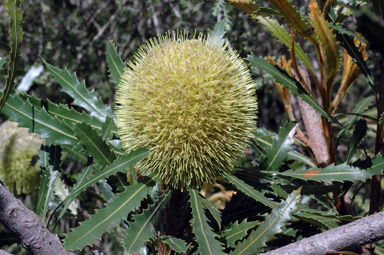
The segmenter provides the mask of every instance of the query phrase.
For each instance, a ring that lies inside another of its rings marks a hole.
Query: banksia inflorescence
[[[33,163],[33,157],[37,155],[43,140],[40,139],[38,134],[29,133],[27,128],[17,127],[18,123],[9,121],[5,121],[0,127],[0,178],[12,191],[13,187],[13,183],[15,182],[17,191],[26,194],[34,190],[37,190],[39,186],[39,173],[40,169],[38,165]]]
[[[246,64],[235,52],[227,50],[225,44],[213,37],[200,35],[189,40],[187,33],[173,33],[153,38],[144,44],[125,69],[119,84],[116,98],[117,106],[117,123],[124,148],[128,151],[141,147],[150,148],[149,156],[138,163],[136,167],[143,175],[158,171],[166,184],[182,190],[199,187],[205,182],[212,182],[224,172],[232,172],[241,162],[253,136],[252,132],[256,126],[257,102],[253,82]]]

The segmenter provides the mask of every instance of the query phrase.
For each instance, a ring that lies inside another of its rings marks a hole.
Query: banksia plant
[[[142,46],[125,69],[119,84],[116,98],[117,106],[117,122],[123,146],[128,152],[139,147],[146,147],[150,149],[150,155],[139,162],[136,167],[144,176],[158,170],[165,184],[184,190],[188,187],[199,187],[206,182],[212,182],[223,173],[233,171],[240,163],[253,136],[252,132],[256,126],[257,102],[253,82],[246,64],[236,52],[228,50],[223,42],[212,37],[200,35],[188,39],[188,33],[173,33],[151,39]]]
[[[38,134],[29,133],[27,128],[18,127],[16,122],[7,121],[0,126],[0,179],[11,189],[15,182],[17,191],[26,194],[38,188],[39,186],[39,174],[40,168],[33,164],[33,157],[37,155],[39,149],[43,141],[40,139]]]

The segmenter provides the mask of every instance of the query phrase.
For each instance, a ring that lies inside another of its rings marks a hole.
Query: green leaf
[[[226,25],[226,21],[225,20],[221,20],[223,21],[216,23],[214,29],[210,35],[209,40],[209,45],[213,44],[215,45],[217,44],[218,46],[222,44],[224,41],[224,39],[223,38],[226,32],[225,29]]]
[[[45,139],[42,144],[41,148],[38,153],[39,158],[38,160],[40,168],[44,170],[45,169],[49,167],[49,145],[51,145],[51,143],[49,139]]]
[[[221,228],[221,211],[212,203],[208,200],[203,197],[201,197],[201,201],[203,204],[205,209],[209,209],[208,210],[217,223],[219,227],[219,231]]]
[[[46,218],[46,214],[48,210],[49,203],[51,202],[52,197],[52,193],[55,186],[55,181],[59,174],[59,171],[53,170],[51,166],[43,171],[41,175],[39,192],[38,197],[37,207],[36,214],[38,214],[43,222],[45,222]]]
[[[295,217],[296,217],[305,222],[315,225],[327,228],[327,229],[331,229],[335,228],[339,226],[339,220],[338,220],[336,215],[324,215],[324,214],[329,212],[323,212],[315,210],[308,212],[299,210],[299,211],[295,213]]]
[[[6,81],[4,90],[1,97],[0,102],[0,111],[2,110],[11,92],[13,87],[16,74],[17,63],[20,57],[21,51],[21,46],[23,38],[23,34],[22,25],[24,23],[22,19],[23,17],[23,11],[19,8],[20,2],[19,0],[9,0],[4,4],[6,5],[7,13],[10,17],[9,24],[10,47],[8,68]]]
[[[256,57],[253,53],[247,58],[250,64],[272,75],[277,82],[281,83],[283,87],[289,88],[292,93],[300,97],[304,101],[306,102],[323,116],[344,130],[345,129],[341,124],[322,108],[315,98],[314,98],[304,89],[300,83],[293,78],[289,76],[286,72],[278,67],[271,64],[266,60]],[[345,131],[349,134],[348,130]]]
[[[311,21],[311,25],[313,26],[318,39],[324,63],[325,63],[328,76],[328,80],[327,83],[329,86],[332,85],[334,78],[340,67],[340,62],[341,60],[340,55],[339,44],[337,40],[336,41],[336,36],[332,28],[331,28],[323,15],[321,10],[317,2],[313,1],[309,4],[311,11],[309,15]]]
[[[141,181],[131,186],[127,187],[126,191],[121,193],[111,202],[106,204],[105,208],[97,210],[97,214],[91,215],[89,219],[81,223],[79,227],[73,229],[73,231],[65,234],[66,236],[64,243],[67,250],[83,249],[85,246],[90,245],[97,239],[101,238],[102,234],[108,231],[113,227],[119,224],[121,220],[127,217],[128,213],[136,209],[136,207],[140,206],[141,201],[146,197],[151,187],[155,185],[155,181],[150,177],[144,177]]]
[[[361,119],[356,123],[355,129],[353,133],[351,138],[350,138],[346,155],[347,158],[346,161],[350,162],[355,153],[357,149],[360,144],[364,139],[367,133],[367,123],[365,120]]]
[[[113,135],[113,130],[117,130],[117,126],[116,126],[114,121],[113,118],[107,117],[105,123],[103,123],[101,132],[100,136],[101,135],[102,140],[107,141],[111,139]]]
[[[244,238],[247,234],[250,229],[254,228],[261,223],[258,221],[252,221],[248,222],[246,218],[245,220],[240,223],[237,221],[230,225],[231,226],[223,231],[222,236],[226,238],[228,246],[233,248],[236,247],[236,243]]]
[[[166,235],[162,235],[161,238],[162,242],[166,243],[170,248],[176,252],[181,253],[186,253],[189,247],[186,244],[183,240],[175,237]]]
[[[109,148],[107,144],[102,139],[98,133],[89,125],[84,123],[74,125],[74,130],[79,140],[79,143],[84,146],[87,153],[93,157],[96,162],[100,163],[102,167],[104,167],[111,164],[115,160],[114,154]]]
[[[194,233],[196,237],[196,241],[199,245],[198,249],[198,253],[205,255],[219,255],[226,254],[222,250],[222,244],[215,238],[219,236],[211,229],[208,223],[208,219],[205,214],[201,199],[198,191],[193,189],[189,189],[190,198],[190,202],[192,210],[192,220],[191,224],[193,229],[193,233]]]
[[[75,145],[78,141],[72,129],[63,122],[58,119],[52,117],[48,114],[44,108],[40,109],[35,108],[29,101],[22,101],[18,95],[10,95],[3,109],[2,108],[2,113],[6,114],[10,119],[14,121],[19,122],[19,126],[25,127],[29,128],[30,132],[41,134],[41,138],[47,139],[45,138],[51,139],[53,143],[60,144],[64,144]]]
[[[262,173],[268,174],[272,174],[276,176],[286,176],[306,180],[312,180],[314,181],[331,183],[334,182],[355,181],[359,180],[364,181],[372,177],[373,175],[378,174],[378,169],[372,168],[366,170],[362,170],[358,168],[351,166],[346,163],[341,164],[336,166],[332,164],[325,168],[312,168],[308,170],[301,170],[303,169],[295,170],[290,170],[283,172],[262,171]],[[382,170],[380,170],[380,174],[382,174]]]
[[[291,146],[293,142],[292,135],[292,130],[296,128],[296,123],[292,122],[287,122],[285,126],[281,128],[279,134],[273,142],[272,146],[267,152],[265,159],[262,163],[262,168],[266,170],[266,171],[271,170],[277,170],[282,164],[287,155],[288,151],[292,150]]]
[[[73,187],[72,192],[66,196],[66,198],[62,201],[62,205],[63,207],[58,217],[60,219],[63,217],[66,212],[68,208],[74,200],[78,193],[79,194],[84,188],[81,190],[77,187],[81,186],[89,180],[89,175],[94,172],[95,172],[95,164],[93,164],[88,166],[82,171],[81,172],[76,183]]]
[[[347,52],[351,57],[353,62],[354,62],[358,65],[360,72],[366,76],[369,82],[372,87],[374,86],[374,80],[371,74],[371,72],[367,65],[367,64],[362,54],[359,50],[355,45],[353,38],[350,36],[342,33],[338,33],[338,41],[339,39],[341,45]]]
[[[78,183],[72,191],[62,203],[66,203],[72,200],[81,192],[95,183],[119,172],[127,170],[127,168],[133,166],[137,162],[148,155],[149,151],[143,147],[132,152],[118,160],[114,161],[112,164],[106,167],[102,170],[98,172],[89,179],[85,174],[83,178],[78,180]]]
[[[107,58],[108,70],[110,74],[111,81],[116,84],[118,84],[121,76],[123,73],[125,65],[117,51],[115,44],[112,40],[108,42],[107,50],[107,54],[106,52]]]
[[[272,145],[273,142],[276,138],[277,134],[263,128],[257,128],[255,132],[255,139],[258,145],[259,145],[268,150]],[[304,155],[299,153],[299,152],[293,150],[289,150],[287,154],[287,159],[290,160],[294,160],[299,161],[312,167],[316,166],[309,158]]]
[[[280,13],[285,18],[288,23],[290,27],[294,28],[296,31],[309,40],[313,42],[317,42],[313,35],[311,30],[307,24],[305,20],[300,14],[301,13],[297,10],[296,6],[293,5],[291,1],[287,0],[270,0],[270,1],[273,5],[273,7],[277,9]]]
[[[278,207],[274,208],[270,214],[266,216],[264,222],[260,224],[258,228],[250,234],[248,238],[241,242],[236,248],[230,255],[252,255],[256,253],[256,250],[262,247],[265,247],[267,242],[274,239],[276,234],[283,232],[283,227],[287,225],[287,222],[293,218],[292,214],[297,210],[297,203],[300,197],[300,193],[301,189],[292,192],[286,200],[281,203]]]
[[[273,35],[281,41],[284,45],[290,49],[291,49],[291,36],[282,25],[279,24],[278,20],[277,20],[273,18],[262,15],[255,16],[259,22],[265,26],[265,28],[272,32]],[[308,56],[302,49],[300,45],[301,44],[295,43],[295,53],[298,58],[302,61],[304,65],[308,67],[308,68],[312,74],[315,74],[316,72]]]
[[[56,80],[62,87],[62,91],[69,95],[74,99],[73,104],[83,108],[89,112],[91,116],[94,116],[104,123],[106,117],[111,115],[111,112],[107,108],[102,102],[101,100],[96,97],[94,91],[89,91],[85,86],[85,82],[79,82],[75,74],[70,74],[66,68],[62,70],[51,65],[45,62],[45,64],[50,72],[52,73]]]
[[[68,189],[63,181],[59,178],[57,178],[55,182],[54,189],[54,193],[59,199],[59,201],[63,201],[67,197],[69,193]],[[68,203],[66,207],[65,206],[65,213],[68,207],[70,211],[75,217],[77,214],[78,203],[74,201],[70,202],[72,203]]]
[[[268,207],[273,208],[275,207],[279,204],[275,202],[270,200],[266,197],[260,192],[256,190],[251,186],[245,183],[245,182],[233,175],[227,173],[223,175],[225,176],[224,177],[240,191],[247,195],[248,196],[261,203]]]
[[[145,242],[147,242],[154,238],[157,235],[156,230],[156,226],[158,219],[159,214],[165,205],[169,200],[171,192],[169,191],[158,197],[158,200],[154,202],[154,204],[150,205],[148,209],[144,209],[142,214],[136,215],[133,216],[135,222],[129,222],[130,228],[126,230],[123,239],[123,246],[126,252],[130,254],[135,251],[138,251],[140,248],[145,247]]]

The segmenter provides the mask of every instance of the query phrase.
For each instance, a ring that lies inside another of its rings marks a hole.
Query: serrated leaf
[[[40,137],[44,139],[51,139],[53,143],[60,144],[64,144],[75,145],[78,141],[71,128],[61,121],[57,119],[52,117],[48,114],[44,108],[40,109],[35,108],[29,101],[22,101],[18,95],[10,95],[3,109],[2,108],[2,113],[6,114],[10,119],[14,121],[19,122],[19,126],[30,128],[29,129],[30,132],[37,133],[41,135]]]
[[[366,170],[364,170],[351,166],[345,163],[338,165],[330,165],[325,168],[312,168],[308,170],[304,170],[300,169],[296,170],[290,170],[283,172],[261,171],[264,173],[272,174],[276,176],[286,176],[306,180],[312,180],[314,181],[331,183],[334,182],[355,181],[359,180],[364,181],[370,178],[374,175],[378,174],[378,169],[374,168],[370,168]],[[380,170],[381,175],[383,170]]]
[[[224,230],[222,234],[222,236],[226,238],[228,246],[231,247],[236,247],[236,242],[243,239],[247,234],[249,230],[256,227],[261,222],[257,221],[252,221],[248,222],[246,218],[245,220],[244,220],[240,223],[237,221],[230,225],[230,227]]]
[[[251,186],[247,184],[243,181],[235,176],[231,174],[226,173],[225,175],[224,173],[224,177],[240,191],[247,195],[248,196],[261,203],[268,207],[273,208],[275,207],[279,204],[275,202],[270,200],[266,197],[260,192],[256,190]]]
[[[181,253],[186,253],[189,247],[186,244],[183,240],[175,237],[166,235],[162,235],[161,238],[162,242],[167,243],[170,248],[176,252]]]
[[[208,218],[206,217],[199,193],[198,191],[193,189],[189,189],[190,199],[189,201],[191,205],[192,211],[192,221],[191,223],[193,230],[192,230],[196,237],[196,241],[199,245],[198,249],[198,253],[205,255],[222,255],[226,254],[222,250],[222,244],[215,238],[219,236],[211,229],[208,223]]]
[[[100,239],[103,233],[107,232],[113,227],[119,224],[123,218],[126,218],[129,212],[133,211],[147,195],[150,189],[155,183],[153,179],[158,176],[154,175],[151,177],[145,177],[137,183],[131,186],[127,187],[126,191],[121,193],[111,202],[106,204],[105,208],[99,210],[87,220],[81,223],[79,227],[73,229],[73,231],[65,234],[66,236],[64,243],[67,250],[72,250],[81,249],[88,245],[91,245],[96,239]]]
[[[107,116],[111,115],[110,111],[106,107],[99,98],[96,97],[94,91],[90,91],[85,87],[85,83],[84,81],[80,83],[75,74],[70,74],[66,68],[62,70],[53,66],[46,62],[44,62],[48,69],[53,75],[55,79],[62,87],[62,91],[71,96],[74,100],[72,104],[81,107],[89,112],[91,116],[95,116],[97,118],[101,121],[104,122]]]
[[[261,165],[266,171],[271,170],[275,170],[279,168],[282,164],[287,155],[288,151],[290,151],[292,143],[293,143],[292,134],[293,129],[296,127],[296,123],[292,122],[287,122],[285,126],[281,128],[279,133],[273,143],[271,147],[267,152],[265,159]]]
[[[341,60],[340,55],[339,44],[336,39],[336,36],[333,30],[329,25],[322,13],[316,1],[311,0],[309,6],[311,10],[309,16],[311,20],[311,24],[314,28],[318,39],[324,63],[326,66],[328,77],[327,85],[332,85],[334,78],[340,67],[340,62]]]
[[[224,39],[223,38],[226,32],[225,29],[226,25],[226,21],[225,20],[221,20],[223,21],[216,23],[214,29],[210,35],[208,40],[209,40],[208,44],[211,45],[215,45],[220,46],[224,41]]]
[[[255,139],[259,145],[268,150],[272,145],[273,142],[277,135],[276,133],[270,131],[263,128],[257,128],[255,132]],[[316,166],[309,158],[304,155],[299,153],[299,152],[293,150],[289,150],[287,154],[287,159],[290,160],[294,160],[299,161],[312,167]]]
[[[157,222],[159,213],[168,201],[170,197],[171,192],[168,191],[158,198],[158,199],[154,204],[150,205],[148,209],[144,209],[142,214],[136,215],[133,216],[135,222],[129,222],[130,228],[126,230],[123,239],[123,246],[126,252],[130,254],[135,251],[138,251],[140,248],[145,246],[145,242],[148,242],[156,236],[156,230],[155,226]]]
[[[208,200],[204,198],[201,198],[201,202],[203,203],[205,209],[206,209],[210,212],[212,216],[215,220],[217,223],[219,227],[219,231],[221,228],[221,212],[213,203]]]
[[[323,215],[321,211],[313,212],[308,212],[299,210],[294,216],[298,218],[305,222],[307,222],[311,224],[327,228],[327,229],[331,229],[335,228],[339,226],[339,221],[336,216],[337,215],[333,215],[333,217],[327,217]]]
[[[63,207],[58,217],[60,219],[63,217],[66,212],[68,208],[74,200],[78,193],[79,194],[82,190],[86,189],[79,190],[78,186],[81,186],[89,180],[89,175],[94,172],[95,172],[95,164],[87,166],[82,172],[81,170],[81,172],[76,183],[73,187],[72,192],[65,197],[65,199],[63,199],[62,204]],[[68,196],[71,195],[70,197]]]
[[[272,75],[276,81],[280,83],[284,87],[289,88],[292,94],[299,96],[302,100],[306,102],[323,116],[327,118],[330,122],[334,123],[338,126],[344,130],[349,134],[350,132],[343,127],[340,123],[327,112],[322,108],[315,98],[314,98],[304,89],[300,83],[293,78],[289,76],[286,72],[278,67],[271,64],[266,60],[259,58],[253,54],[247,57],[250,64]]]
[[[54,193],[60,200],[61,201],[66,200],[64,199],[68,196],[69,192],[63,181],[59,179],[56,179],[54,187]],[[77,211],[78,203],[77,203],[73,201],[70,203],[68,203],[68,205],[65,209],[65,211],[68,207],[69,209],[73,215],[77,215]]]
[[[102,139],[98,133],[89,125],[85,123],[75,124],[73,129],[75,133],[78,138],[81,145],[85,147],[86,152],[93,157],[96,162],[100,163],[102,167],[109,165],[113,162],[115,158],[113,152],[109,148],[107,144]]]
[[[348,35],[340,33],[338,33],[338,38],[342,47],[344,48],[352,59],[352,61],[358,65],[360,72],[366,76],[371,86],[374,86],[374,80],[371,74],[371,72],[367,65],[367,64],[362,54],[356,46],[352,37]]]
[[[32,96],[25,94],[18,95],[23,99],[28,100],[32,105],[38,109],[45,108],[49,115],[60,120],[63,120],[67,125],[72,126],[76,124],[84,122],[91,125],[93,129],[94,128],[101,132],[103,124],[100,120],[95,117],[92,117],[84,112],[81,113],[73,109],[69,109],[67,105],[59,104],[52,103],[48,98],[47,101],[43,101],[33,95]],[[117,127],[113,125],[111,133],[117,134]]]
[[[117,128],[113,119],[114,118],[108,117],[107,117],[105,122],[102,124],[102,128],[100,136],[101,136],[102,140],[107,141],[111,139],[113,135],[112,131],[117,129]]]
[[[227,0],[230,2],[238,9],[244,12],[252,17],[253,16],[255,11],[257,11],[258,7],[258,5],[252,0]]]
[[[262,15],[257,15],[256,17],[259,22],[265,26],[265,28],[272,32],[273,35],[281,41],[284,45],[290,49],[291,49],[291,36],[282,25],[280,25],[278,21],[276,19]],[[307,54],[305,54],[300,45],[301,44],[295,43],[295,48],[294,48],[296,56],[302,61],[305,66],[307,66],[311,73],[314,74],[316,73],[312,64]]]
[[[127,168],[133,166],[137,162],[148,155],[149,151],[143,147],[132,152],[118,160],[114,161],[112,164],[106,167],[102,170],[98,172],[93,176],[89,178],[85,177],[77,182],[81,182],[81,184],[76,184],[75,188],[71,192],[63,202],[63,203],[67,203],[67,202],[72,200],[81,192],[95,183],[119,172],[127,170]]]
[[[20,2],[19,0],[9,0],[5,3],[7,11],[10,18],[9,23],[9,35],[10,41],[9,46],[10,44],[9,61],[8,66],[7,77],[4,90],[0,98],[0,111],[2,110],[11,92],[13,87],[16,74],[17,63],[20,57],[21,51],[21,46],[23,38],[23,34],[22,25],[24,23],[22,19],[23,17],[23,11],[19,8]]]
[[[108,66],[108,70],[110,74],[109,77],[110,77],[112,82],[116,84],[118,84],[121,76],[124,70],[125,65],[117,51],[115,43],[112,40],[108,42],[107,51],[106,55],[107,55],[106,61],[107,61]]]
[[[287,225],[287,222],[293,218],[292,214],[297,210],[297,203],[300,197],[301,188],[292,192],[286,200],[281,203],[278,207],[274,208],[270,214],[266,216],[264,222],[260,224],[258,228],[249,235],[249,237],[237,245],[236,249],[229,254],[232,255],[251,255],[255,254],[256,250],[260,248],[265,246],[268,241],[275,239],[275,235],[282,232],[283,230],[282,228]]]
[[[357,149],[360,144],[364,139],[367,133],[367,123],[365,120],[361,119],[356,123],[356,124],[355,128],[353,132],[352,136],[349,141],[346,156],[346,161],[350,161],[354,155]]]
[[[43,222],[45,222],[46,218],[46,214],[48,210],[48,205],[52,198],[52,194],[55,184],[56,179],[59,175],[59,171],[54,170],[50,167],[42,171],[40,182],[40,186],[39,190],[37,206],[36,214],[38,214]]]
[[[300,14],[300,13],[292,3],[291,1],[287,0],[270,0],[270,1],[273,5],[273,7],[279,11],[282,16],[284,16],[290,27],[294,28],[295,30],[303,36],[310,40],[310,41],[315,42],[316,40],[313,35],[311,30],[307,24],[305,20]]]

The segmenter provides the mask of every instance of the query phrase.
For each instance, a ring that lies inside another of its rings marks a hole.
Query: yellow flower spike
[[[27,128],[18,127],[18,123],[9,121],[5,121],[0,127],[0,179],[4,181],[5,185],[11,190],[13,189],[13,184],[15,181],[17,191],[26,194],[38,189],[39,185],[39,175],[40,169],[38,164],[32,165],[33,161],[33,157],[37,155],[43,140],[40,139],[38,134],[29,133]]]
[[[117,123],[123,146],[128,152],[139,147],[146,147],[150,149],[149,156],[139,162],[136,167],[144,176],[157,170],[166,184],[182,190],[199,187],[206,182],[211,183],[223,173],[233,171],[241,162],[253,136],[252,131],[256,128],[257,101],[253,82],[246,64],[235,52],[227,50],[225,44],[201,34],[188,39],[188,33],[172,32],[149,40],[139,50],[125,69],[119,84],[116,97]]]

